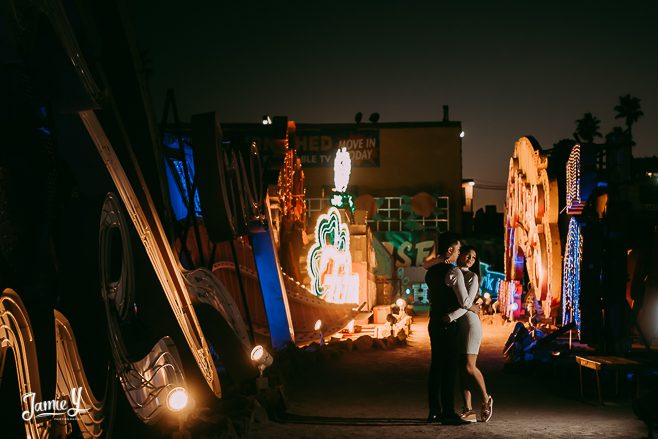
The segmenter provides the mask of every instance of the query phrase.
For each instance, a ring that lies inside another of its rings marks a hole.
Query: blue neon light
[[[285,348],[293,339],[293,332],[285,289],[279,268],[279,263],[270,229],[264,229],[259,231],[253,231],[250,235],[261,289],[273,348],[277,350]]]
[[[569,225],[564,261],[563,280],[563,300],[562,321],[563,325],[573,322],[575,322],[578,330],[578,335],[580,338],[581,319],[579,302],[580,288],[580,266],[582,259],[582,237],[578,221],[572,216]]]
[[[175,158],[180,154],[179,144],[176,136],[166,132],[163,137],[163,143],[166,148],[170,150],[165,156],[165,166],[171,204],[174,214],[176,220],[182,220],[188,216],[188,204],[190,188],[194,180],[195,170],[192,149],[189,144],[189,138],[183,137],[185,161],[187,168],[189,177],[189,181],[186,180],[184,170],[183,161]],[[201,209],[198,191],[194,191],[194,208],[196,216],[201,217]]]
[[[497,272],[492,270],[489,270],[490,264],[480,262],[480,272],[481,276],[480,287],[483,293],[488,291],[494,301],[498,298],[499,280],[504,280],[505,278],[504,273]]]

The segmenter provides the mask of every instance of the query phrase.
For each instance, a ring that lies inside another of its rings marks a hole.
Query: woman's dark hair
[[[478,276],[478,280],[481,281],[480,264],[479,254],[477,250],[474,246],[465,245],[460,248],[460,258],[465,255],[471,250],[475,252],[476,256],[475,261],[473,265],[469,270],[473,272]]]
[[[460,235],[454,232],[448,232],[441,233],[438,237],[436,251],[437,255],[444,255],[452,245],[457,244],[460,240]]]

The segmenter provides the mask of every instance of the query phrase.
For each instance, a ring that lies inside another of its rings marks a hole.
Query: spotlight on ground
[[[173,412],[180,412],[186,408],[189,401],[189,397],[188,392],[184,388],[179,386],[172,389],[168,394],[166,399],[167,407]]]
[[[257,388],[259,391],[269,389],[268,378],[263,376],[264,370],[268,367],[272,365],[274,360],[272,356],[267,352],[263,346],[258,345],[253,348],[251,352],[250,357],[252,361],[257,367],[259,371],[259,376],[256,380]]]
[[[260,372],[261,377],[265,369],[273,364],[273,357],[267,352],[263,346],[257,344],[252,350],[250,355],[251,359],[256,365]]]

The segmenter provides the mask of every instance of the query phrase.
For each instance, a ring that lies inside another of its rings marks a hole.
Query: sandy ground
[[[566,373],[546,372],[519,373],[504,370],[502,348],[512,328],[501,325],[484,325],[484,338],[478,363],[485,376],[489,390],[494,398],[494,413],[490,422],[461,426],[428,425],[424,421],[427,414],[426,383],[429,358],[429,340],[427,332],[427,316],[415,318],[408,345],[389,350],[355,351],[314,363],[299,370],[285,384],[289,420],[285,423],[270,422],[252,429],[250,438],[389,438],[405,436],[415,438],[445,437],[454,438],[572,438],[589,437],[612,438],[640,438],[646,436],[646,428],[633,415],[628,391],[602,406],[578,399],[578,373],[575,367],[568,368]],[[594,377],[585,374],[586,384]],[[479,407],[479,400],[474,400],[474,407]]]

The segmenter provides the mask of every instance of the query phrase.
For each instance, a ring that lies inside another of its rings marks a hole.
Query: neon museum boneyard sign
[[[331,205],[338,208],[343,208],[348,207],[353,212],[355,207],[353,197],[346,192],[351,172],[351,157],[344,146],[337,151],[334,163],[334,194],[331,199]]]
[[[315,230],[315,243],[308,252],[308,269],[311,279],[311,289],[314,294],[328,302],[335,303],[358,303],[358,288],[359,278],[358,274],[352,274],[352,263],[349,245],[350,236],[347,224],[341,222],[339,210],[332,206],[327,213],[319,216]]]
[[[341,221],[340,212],[336,207],[330,207],[327,213],[320,215],[316,223],[315,232],[315,244],[310,248],[307,259],[307,269],[311,279],[311,289],[314,294],[328,302],[335,303],[357,303],[359,290],[359,275],[352,273],[352,262],[350,250],[350,236],[348,226]],[[348,152],[343,148],[337,151],[334,167],[335,175],[334,179],[336,191],[342,195],[346,190],[351,169],[351,163]]]
[[[554,178],[550,180],[547,172],[548,157],[526,137],[522,137],[515,144],[514,155],[510,158],[505,213],[505,280],[522,282],[526,275],[535,287],[543,306],[545,315],[549,315],[553,306],[558,306],[561,299],[561,256],[560,239],[557,221],[558,216],[557,183]]]
[[[90,411],[90,409],[86,409],[80,408],[82,400],[82,387],[72,388],[70,393],[71,397],[69,406],[69,400],[65,399],[55,399],[47,401],[43,401],[35,402],[36,396],[34,392],[24,393],[22,399],[24,406],[28,408],[22,412],[22,419],[27,422],[34,418],[36,419],[46,417],[61,417],[65,416],[69,419],[75,418],[78,414]]]

